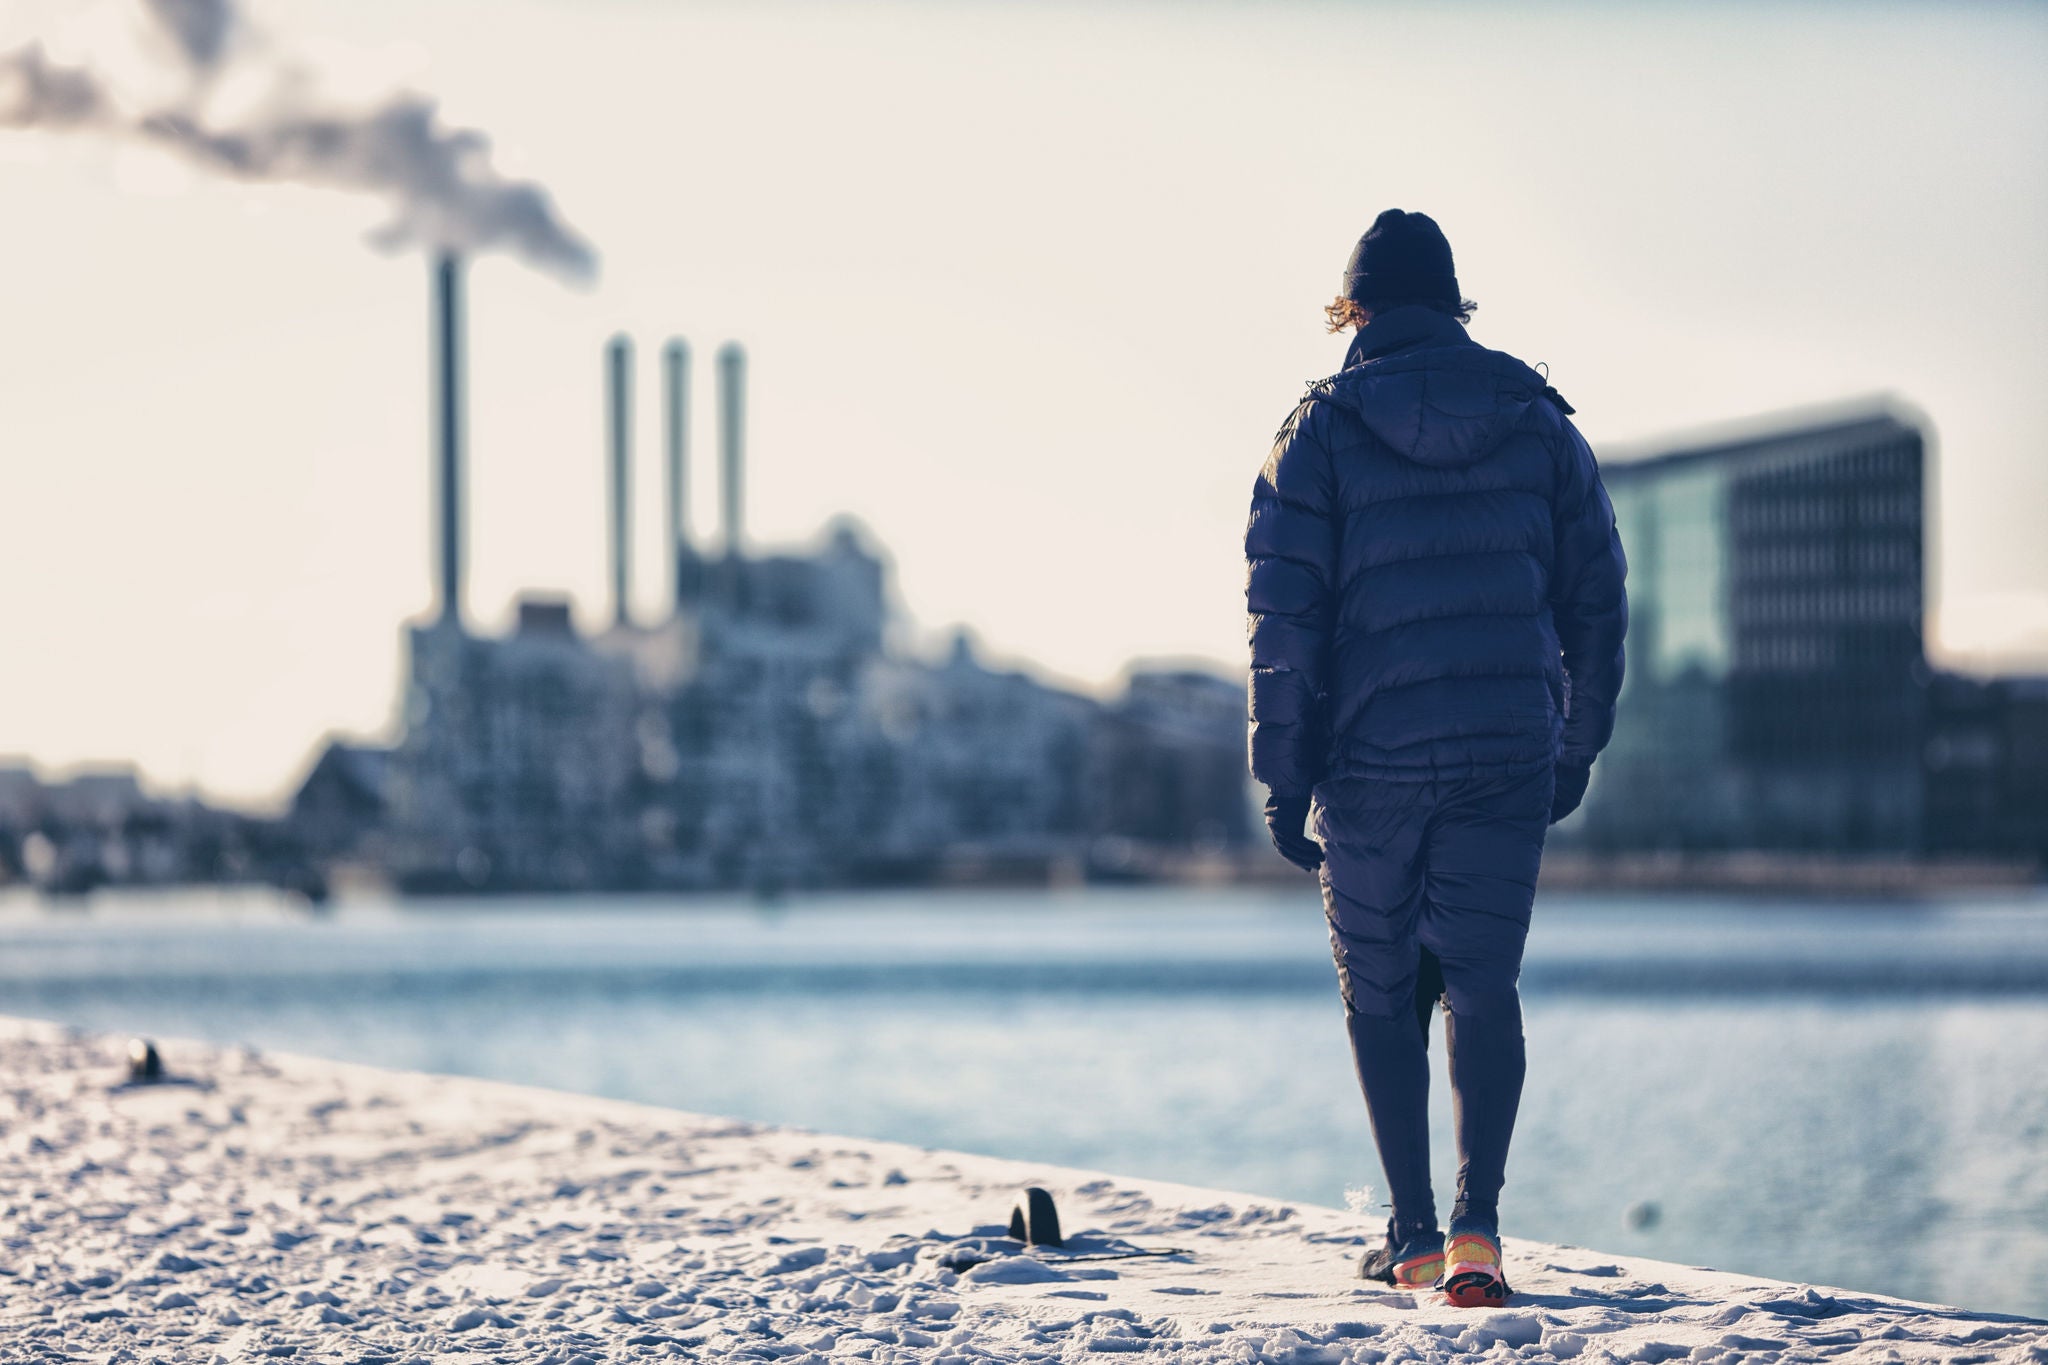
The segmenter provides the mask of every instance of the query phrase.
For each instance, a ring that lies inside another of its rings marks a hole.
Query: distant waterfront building
[[[1807,853],[1986,857],[2048,865],[2048,679],[1964,677],[1932,670],[1924,650],[1927,441],[1917,419],[1886,406],[1870,406],[1818,420],[1606,463],[1603,470],[1630,562],[1628,668],[1613,743],[1597,764],[1584,812],[1558,829],[1558,843],[1598,852],[1774,850]]]
[[[0,765],[0,886],[18,880],[51,894],[82,894],[107,885],[142,886],[251,880],[288,883],[294,870],[291,852],[270,823],[208,806],[192,797],[162,799],[145,791],[133,767],[119,765],[88,769],[63,780],[45,781],[31,766]]]
[[[526,598],[511,636],[484,639],[445,619],[410,628],[404,735],[388,754],[335,742],[315,764],[293,808],[309,852],[369,864],[412,891],[745,888],[1162,875],[1254,847],[1242,756],[1243,683],[1195,669],[1132,671],[1121,696],[1106,703],[982,663],[964,632],[944,659],[929,663],[891,647],[885,566],[852,525],[841,522],[813,555],[726,556],[682,566],[676,614],[664,621],[579,635],[564,603]]]
[[[936,665],[904,660],[877,672],[872,700],[860,710],[878,734],[889,738],[888,785],[883,840],[893,859],[923,862],[940,875],[979,875],[1003,878],[1070,866],[1078,870],[1086,853],[1093,817],[1089,742],[1100,705],[1091,699],[1046,686],[1020,671],[992,668],[978,656],[968,633],[956,631],[947,657]]]
[[[404,736],[391,755],[381,845],[389,870],[411,889],[575,887],[611,883],[622,860],[631,858],[636,695],[628,662],[593,649],[574,632],[565,603],[528,599],[520,602],[516,630],[502,639],[475,636],[446,619],[410,629]]]
[[[1893,411],[1874,408],[1822,421],[1603,466],[1630,565],[1628,667],[1613,743],[1598,763],[1583,817],[1560,832],[1595,849],[1755,849],[1916,852],[1928,846],[1924,759],[1929,675],[1923,652],[1925,444],[1919,424]]]
[[[2048,677],[1979,678],[1939,673],[1932,683],[1926,752],[1929,841],[1933,852],[2030,857],[2048,868]]]
[[[1100,828],[1108,838],[1145,845],[1191,845],[1198,852],[1222,854],[1238,846],[1250,818],[1249,791],[1244,783],[1246,694],[1243,683],[1197,668],[1134,669],[1127,677],[1123,696],[1102,711],[1093,745],[1097,763],[1111,776],[1101,784]]]
[[[329,739],[293,797],[288,819],[307,855],[325,860],[358,855],[365,835],[383,823],[389,783],[389,749],[338,739]]]

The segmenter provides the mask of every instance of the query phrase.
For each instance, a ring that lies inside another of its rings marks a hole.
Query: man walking
[[[1270,789],[1266,820],[1282,855],[1319,875],[1353,1052],[1393,1206],[1385,1244],[1366,1253],[1361,1274],[1411,1288],[1437,1284],[1451,1302],[1471,1307],[1505,1302],[1496,1209],[1524,1074],[1524,1040],[1516,986],[1546,828],[1579,806],[1593,761],[1610,736],[1623,667],[1625,561],[1594,458],[1558,393],[1523,362],[1473,343],[1448,241],[1429,216],[1388,209],[1356,245],[1328,316],[1332,332],[1357,327],[1342,371],[1311,386],[1281,430],[1255,485],[1247,534],[1252,775]],[[1448,1234],[1440,1232],[1428,1164],[1426,1026],[1441,994],[1460,1167]]]

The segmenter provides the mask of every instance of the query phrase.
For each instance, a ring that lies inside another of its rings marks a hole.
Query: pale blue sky
[[[753,354],[749,523],[757,545],[803,540],[842,509],[861,517],[894,554],[903,604],[925,629],[970,622],[993,652],[1093,687],[1135,656],[1242,657],[1241,528],[1250,479],[1303,381],[1336,367],[1343,345],[1319,327],[1350,242],[1380,207],[1428,210],[1450,233],[1480,340],[1546,363],[1598,448],[1770,409],[1891,390],[1927,413],[1941,436],[1933,630],[1950,654],[2039,665],[2048,658],[2048,259],[2048,7],[2009,5],[1321,5],[699,4],[634,0],[275,0],[249,7],[263,34],[242,55],[306,63],[350,99],[404,86],[441,96],[449,120],[489,131],[504,169],[543,181],[604,261],[596,287],[577,291],[501,258],[472,271],[470,615],[495,628],[522,587],[571,591],[590,626],[605,614],[600,345],[621,327],[641,341],[639,604],[660,607],[656,348],[672,332],[697,346],[697,526],[712,531],[710,350],[736,336]],[[430,602],[425,267],[366,247],[380,206],[329,192],[206,180],[136,145],[0,131],[0,460],[0,750],[59,765],[133,756],[155,780],[247,799],[280,796],[326,729],[378,732],[397,696],[400,623]],[[0,0],[0,50],[39,35],[55,56],[137,63],[133,0]]]

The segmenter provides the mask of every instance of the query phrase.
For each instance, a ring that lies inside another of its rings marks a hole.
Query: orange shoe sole
[[[1505,1306],[1511,1296],[1511,1291],[1499,1275],[1486,1271],[1468,1271],[1451,1277],[1443,1284],[1442,1297],[1445,1303],[1458,1308],[1488,1308]]]
[[[1503,1306],[1512,1295],[1501,1274],[1501,1254],[1496,1240],[1483,1234],[1465,1233],[1451,1236],[1445,1250],[1446,1270],[1440,1286],[1443,1300],[1452,1306],[1464,1308],[1482,1308]]]
[[[1432,1252],[1395,1265],[1392,1271],[1394,1283],[1397,1287],[1411,1289],[1423,1289],[1431,1286],[1442,1276],[1444,1260],[1441,1252]]]

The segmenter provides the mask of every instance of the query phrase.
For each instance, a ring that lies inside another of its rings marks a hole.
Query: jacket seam
[[[1514,555],[1523,556],[1536,560],[1540,565],[1543,561],[1536,551],[1527,548],[1497,549],[1459,549],[1440,551],[1360,564],[1358,568],[1363,571],[1446,558],[1467,558],[1500,555]]]
[[[1483,673],[1465,673],[1437,675],[1433,677],[1375,687],[1366,703],[1388,693],[1411,689],[1415,687],[1436,685],[1450,681],[1473,680],[1526,679],[1547,682],[1548,676],[1545,672],[1516,672],[1490,671]]]
[[[1415,616],[1376,627],[1368,627],[1352,622],[1346,622],[1340,611],[1338,625],[1349,625],[1355,633],[1367,637],[1377,636],[1412,625],[1430,622],[1469,619],[1507,619],[1540,620],[1544,612],[1540,611],[1455,611],[1434,615]]]
[[[1453,489],[1407,494],[1371,499],[1354,507],[1345,507],[1346,513],[1355,514],[1374,508],[1402,502],[1457,497],[1467,497],[1491,493],[1513,494],[1535,499],[1549,505],[1551,499],[1545,494],[1521,485],[1503,485],[1501,486]]]

